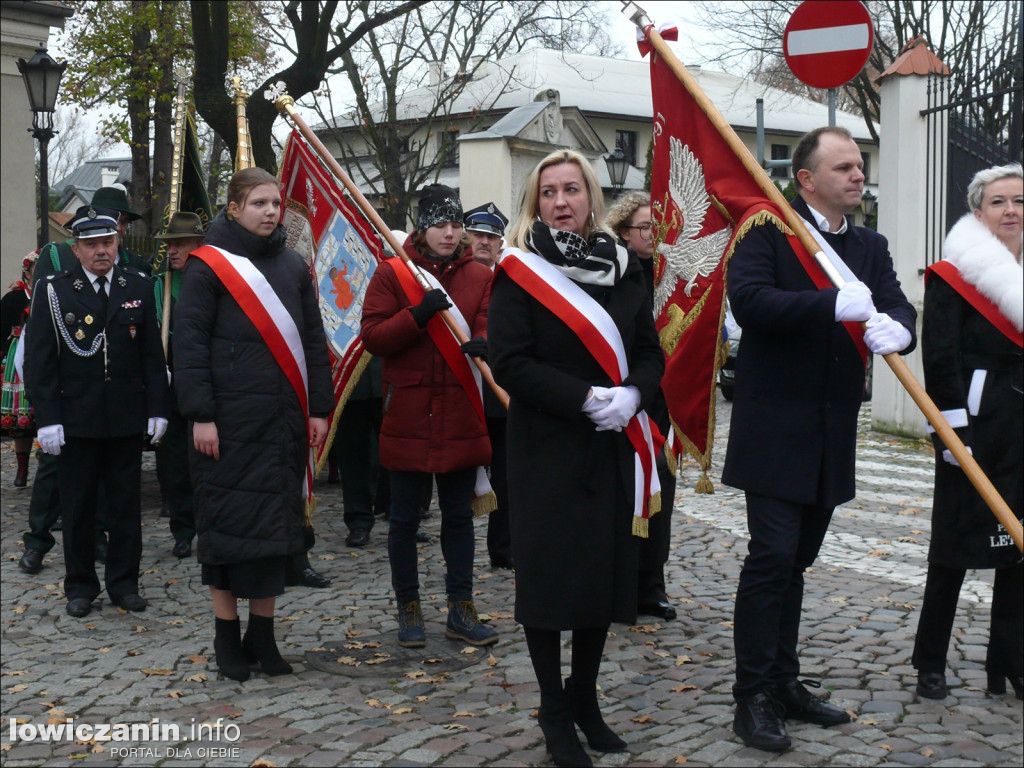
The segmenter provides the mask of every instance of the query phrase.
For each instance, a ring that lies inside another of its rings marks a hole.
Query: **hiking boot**
[[[398,634],[398,644],[403,647],[412,648],[424,647],[426,644],[424,626],[420,603],[417,599],[399,605],[398,616],[399,629]]]
[[[448,599],[449,612],[446,627],[446,636],[451,639],[459,639],[476,646],[487,646],[496,643],[499,638],[498,634],[493,630],[480,623],[479,617],[472,600],[454,600]]]

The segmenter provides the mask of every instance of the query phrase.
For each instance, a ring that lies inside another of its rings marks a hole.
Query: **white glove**
[[[159,443],[166,431],[168,424],[168,420],[161,417],[152,417],[148,419],[147,429],[147,433],[151,438],[151,442],[155,444]]]
[[[852,281],[844,284],[837,294],[835,309],[835,322],[856,321],[866,321],[876,313],[870,290],[865,284],[859,281]]]
[[[611,430],[620,431],[636,413],[640,403],[640,394],[638,389],[632,386],[620,387],[610,389],[611,399],[606,402],[603,408],[588,415],[597,427],[597,431]]]
[[[943,460],[952,466],[959,467],[961,466],[956,458],[949,449],[944,449],[942,453]],[[965,446],[967,452],[973,456],[973,452],[970,446]]]
[[[170,385],[172,384],[172,372],[169,366],[165,366],[166,368],[167,378],[169,386]]]
[[[911,340],[911,334],[904,326],[884,313],[875,313],[867,322],[867,327],[864,334],[864,342],[873,353],[883,355],[903,350],[908,346]]]
[[[44,452],[53,455],[59,455],[61,451],[59,447],[65,444],[64,432],[62,424],[56,424],[39,428],[37,435],[40,446]]]
[[[612,390],[609,388],[595,386],[591,388],[591,394],[583,404],[582,411],[589,416],[594,413],[603,408],[612,397]]]

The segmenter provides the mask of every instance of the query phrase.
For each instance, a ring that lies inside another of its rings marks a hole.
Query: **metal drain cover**
[[[394,634],[357,637],[328,644],[305,653],[305,658],[310,667],[327,673],[349,677],[389,677],[415,670],[421,670],[430,675],[438,675],[469,667],[488,658],[490,650],[486,648],[479,648],[446,638],[443,634],[427,632],[426,637],[426,646],[422,648],[407,648],[399,646]]]

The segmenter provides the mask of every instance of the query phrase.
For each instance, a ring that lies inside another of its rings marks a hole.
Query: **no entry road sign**
[[[873,45],[874,34],[870,17],[864,4],[856,0],[806,0],[797,7],[786,26],[783,43],[785,58],[793,74],[808,86],[819,88],[836,88],[854,78],[866,64]]]

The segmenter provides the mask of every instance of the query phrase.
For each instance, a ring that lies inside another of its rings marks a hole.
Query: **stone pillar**
[[[945,210],[944,192],[945,188],[944,167],[932,169],[932,173],[943,173],[937,186],[942,192],[943,200],[930,199],[925,181],[928,176],[927,119],[919,113],[927,107],[927,82],[930,71],[949,75],[948,69],[928,49],[923,40],[917,39],[908,44],[901,55],[878,79],[881,98],[879,164],[879,196],[877,228],[887,238],[899,280],[906,295],[918,310],[918,332],[920,332],[923,306],[926,226],[926,206],[935,206],[940,213]],[[872,425],[876,430],[921,438],[925,435],[927,423],[922,413],[882,358],[875,356],[872,402]],[[923,386],[920,347],[904,359]],[[945,122],[946,112],[940,112],[935,115]],[[944,157],[947,148],[943,146],[938,149]],[[944,138],[947,134],[944,129],[938,135]]]

